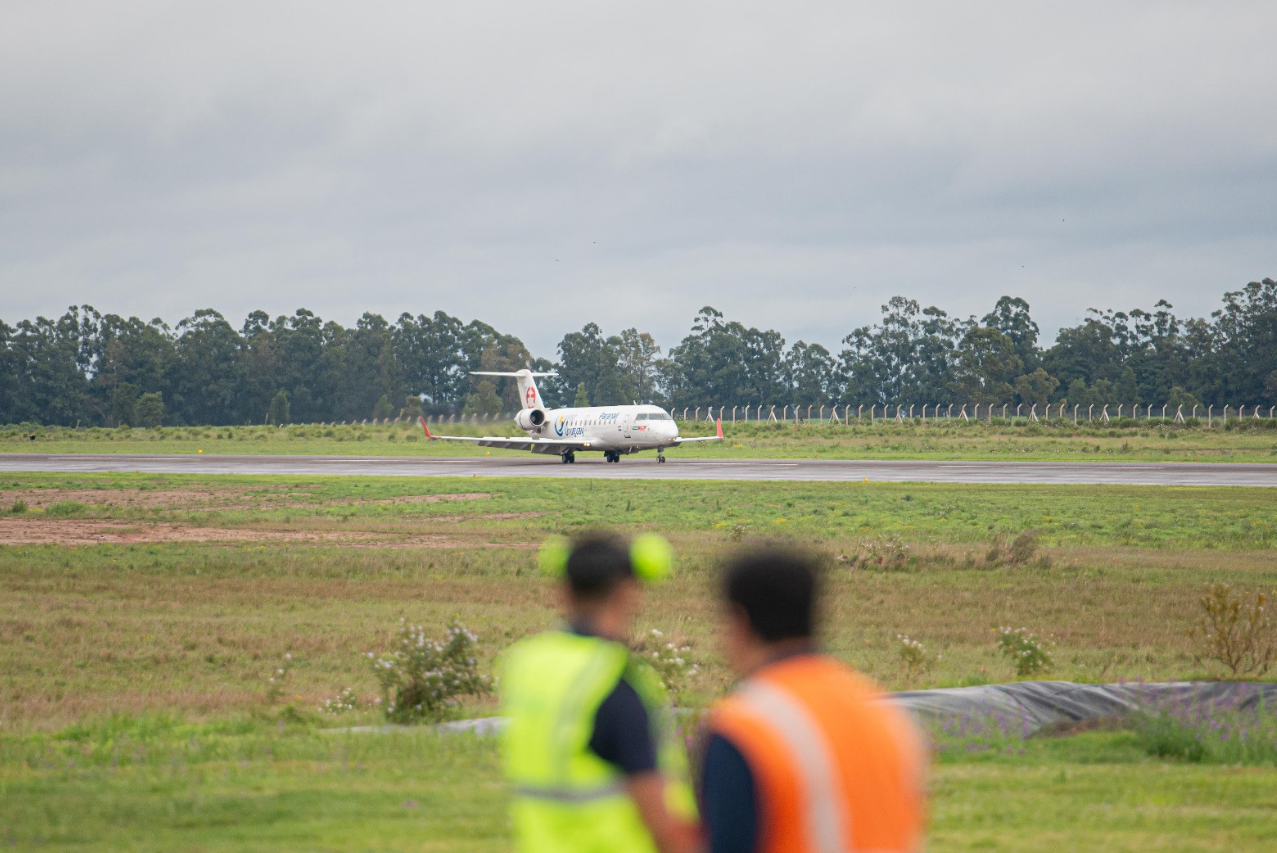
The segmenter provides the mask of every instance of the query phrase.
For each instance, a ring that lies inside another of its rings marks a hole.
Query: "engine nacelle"
[[[540,409],[524,409],[519,412],[515,418],[516,425],[520,428],[526,430],[535,430],[545,423],[546,419],[546,413]]]

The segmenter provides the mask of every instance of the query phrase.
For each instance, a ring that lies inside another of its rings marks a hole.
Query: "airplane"
[[[524,407],[514,418],[515,425],[529,434],[527,438],[449,436],[431,434],[424,417],[419,420],[428,439],[467,442],[483,446],[558,455],[564,464],[574,464],[576,453],[582,451],[601,451],[608,463],[619,463],[622,455],[655,449],[658,463],[665,463],[664,449],[694,442],[723,440],[721,417],[717,422],[717,435],[708,437],[682,438],[671,416],[664,410],[654,405],[633,405],[547,409],[536,386],[535,377],[555,376],[555,373],[535,373],[525,368],[514,372],[474,372],[470,375],[516,378]]]

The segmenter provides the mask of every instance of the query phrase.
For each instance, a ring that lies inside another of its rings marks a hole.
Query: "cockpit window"
[[[655,413],[650,413],[647,417],[651,420],[667,421],[671,419],[670,415],[663,412],[659,412]]]
[[[649,416],[647,413],[638,413],[635,418],[636,421],[648,420]]]

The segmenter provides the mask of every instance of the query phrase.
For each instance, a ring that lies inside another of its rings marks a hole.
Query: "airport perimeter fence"
[[[1186,414],[1184,406],[1124,405],[1107,405],[1053,404],[1043,406],[1019,404],[856,405],[838,403],[825,405],[782,405],[685,407],[672,409],[671,414],[676,421],[713,423],[720,419],[725,423],[823,423],[848,425],[852,423],[914,423],[968,421],[1034,422],[1109,423],[1120,420],[1172,423],[1204,422],[1207,427],[1226,426],[1230,420],[1276,421],[1277,406],[1252,406],[1248,415],[1246,406],[1224,406],[1218,414],[1213,406],[1192,405]]]
[[[675,421],[715,423],[720,417],[724,423],[867,424],[949,422],[1032,422],[1111,423],[1115,421],[1164,423],[1199,424],[1212,428],[1243,420],[1277,422],[1277,406],[1225,406],[1217,413],[1214,405],[1192,405],[1186,413],[1183,405],[1108,405],[1053,404],[1046,406],[1018,404],[856,405],[838,403],[823,405],[782,405],[678,407],[669,410]],[[477,415],[439,415],[426,418],[429,423],[479,425],[487,423],[507,423],[515,417],[514,413]],[[302,425],[294,426],[323,426],[415,424],[416,418],[400,417]]]

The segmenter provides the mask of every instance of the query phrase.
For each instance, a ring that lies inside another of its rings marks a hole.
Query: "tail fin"
[[[502,372],[472,371],[471,375],[510,377],[517,379],[522,404],[524,408],[545,410],[546,406],[535,383],[534,377],[541,376],[558,376],[553,372],[545,372],[535,373],[526,369],[513,372]]]

